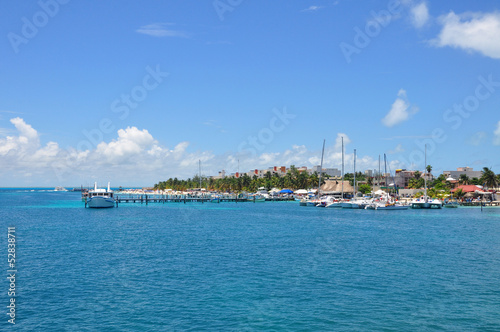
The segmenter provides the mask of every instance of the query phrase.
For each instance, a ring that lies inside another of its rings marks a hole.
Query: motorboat
[[[90,208],[110,208],[115,206],[116,201],[113,196],[113,192],[110,188],[109,182],[107,189],[97,187],[97,181],[94,185],[94,189],[88,191],[88,196],[86,199],[86,205]]]
[[[427,196],[422,196],[422,197],[415,199],[410,202],[410,205],[412,209],[440,209],[444,206],[443,205],[442,201],[438,199],[434,199],[430,198]]]

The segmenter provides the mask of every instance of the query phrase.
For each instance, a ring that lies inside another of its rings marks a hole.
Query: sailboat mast
[[[318,199],[320,195],[320,189],[322,174],[323,158],[324,154],[325,142],[326,140],[324,139],[322,151],[322,154],[320,167],[320,171],[318,183]]]
[[[384,152],[384,174],[385,182],[386,190],[388,193],[387,177],[387,166],[386,159],[386,155]]]
[[[342,138],[342,199],[344,199],[344,148],[343,135]]]
[[[426,178],[427,166],[426,168],[427,163],[426,158],[426,152],[427,144],[425,144],[424,163],[424,188],[425,202],[427,202],[427,191]]]
[[[353,182],[354,186],[354,197],[356,197],[356,149],[354,149],[354,178]]]
[[[381,158],[379,154],[379,161],[378,176],[377,175],[378,181],[378,185],[380,188],[381,174]]]
[[[199,177],[200,191],[202,187],[201,172],[201,160],[199,160]]]

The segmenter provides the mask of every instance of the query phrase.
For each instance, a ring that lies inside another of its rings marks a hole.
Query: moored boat
[[[110,188],[109,182],[107,189],[101,188],[97,188],[97,183],[94,183],[94,190],[89,190],[88,195],[86,199],[85,205],[91,208],[110,208],[115,206],[116,201],[113,196],[113,192]]]

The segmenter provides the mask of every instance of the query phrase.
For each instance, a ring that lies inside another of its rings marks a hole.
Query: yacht
[[[115,206],[116,201],[113,196],[113,192],[110,188],[109,182],[107,189],[101,188],[97,188],[97,182],[95,182],[93,190],[89,190],[88,195],[86,199],[86,205],[90,208],[110,208]]]
[[[68,191],[67,189],[61,186],[56,186],[58,187],[55,187],[54,191],[61,191],[65,192]]]

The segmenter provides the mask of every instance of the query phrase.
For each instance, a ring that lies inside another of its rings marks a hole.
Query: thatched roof
[[[324,185],[321,186],[321,191],[324,192],[336,192],[341,193],[342,191],[342,181],[336,180],[326,180]],[[343,188],[344,193],[352,193],[354,192],[354,188],[350,185],[349,181],[344,181]]]

